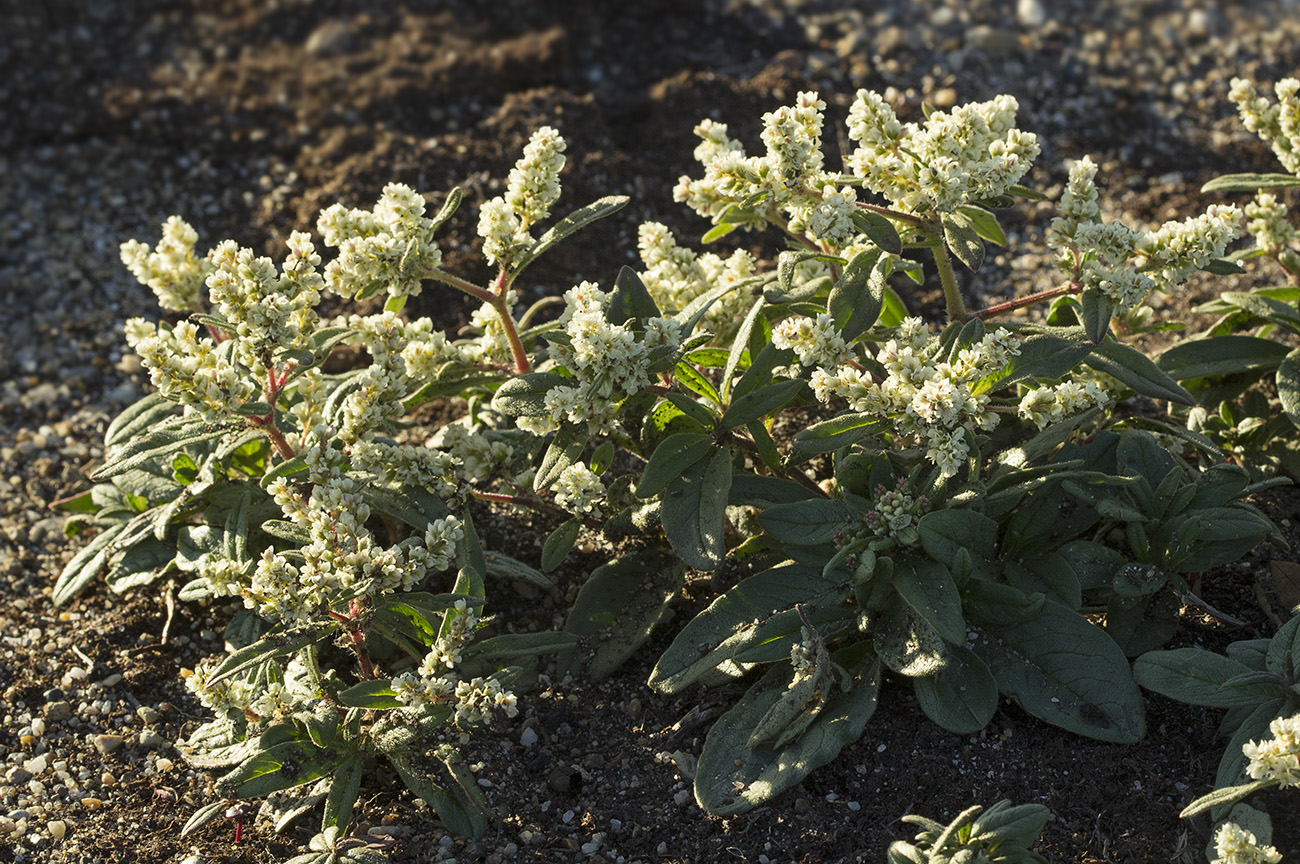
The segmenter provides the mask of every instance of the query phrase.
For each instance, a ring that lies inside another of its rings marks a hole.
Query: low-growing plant
[[[1046,807],[1036,804],[1012,806],[1009,800],[1001,800],[986,810],[980,805],[971,806],[946,826],[922,816],[905,815],[903,821],[918,825],[922,829],[913,842],[894,841],[888,849],[888,864],[1035,864],[1045,864],[1047,859],[1028,848],[1035,842],[1051,815]]]
[[[696,799],[714,813],[736,813],[771,799],[863,735],[886,671],[911,685],[927,717],[964,735],[985,727],[1004,694],[1041,719],[1101,741],[1134,742],[1144,734],[1142,702],[1126,658],[1163,645],[1173,633],[1180,601],[1199,603],[1191,577],[1281,536],[1243,497],[1261,488],[1204,436],[1124,406],[1132,396],[1193,406],[1193,395],[1121,336],[1148,324],[1140,302],[1202,270],[1221,272],[1242,213],[1228,206],[1150,230],[1102,220],[1091,161],[1075,161],[1050,237],[1064,278],[1059,288],[973,310],[965,304],[953,260],[978,270],[988,245],[1008,242],[994,211],[1040,195],[1019,184],[1039,152],[1035,136],[1015,128],[1016,100],[1006,96],[903,123],[883,96],[861,90],[849,111],[848,136],[857,145],[840,172],[827,169],[821,147],[825,104],[813,92],[764,117],[764,154],[751,155],[715,120],[698,125],[703,178],[681,178],[675,195],[713,223],[705,243],[741,232],[773,255],[695,253],[654,222],[638,230],[641,269],[623,267],[608,292],[588,281],[564,292],[564,310],[547,321],[548,298],[521,312],[513,285],[522,270],[563,237],[622,206],[625,199],[603,198],[532,237],[557,200],[564,142],[549,128],[535,134],[501,196],[481,206],[478,231],[496,276],[486,288],[444,270],[434,234],[461,201],[454,190],[433,219],[414,190],[391,184],[372,211],[329,207],[316,227],[338,256],[324,268],[307,234],[294,234],[283,271],[227,241],[200,259],[193,229],[172,219],[157,250],[127,243],[122,256],[167,308],[190,316],[174,324],[130,321],[127,335],[159,389],[110,425],[99,486],[62,505],[101,531],[65,569],[54,594],[63,603],[106,569],[109,587],[123,591],[174,569],[191,575],[181,597],[241,597],[245,608],[226,631],[234,653],[195,671],[190,685],[218,717],[190,739],[195,764],[231,768],[221,785],[231,799],[304,786],[325,800],[324,831],[346,827],[366,765],[382,756],[454,831],[482,833],[488,818],[477,788],[437,730],[515,710],[507,662],[555,651],[560,673],[605,677],[645,642],[683,586],[687,567],[744,576],[682,630],[655,667],[650,685],[669,694],[761,673],[746,695],[710,728],[695,776]],[[493,575],[548,582],[584,530],[637,541],[587,577],[560,632],[473,639]],[[488,504],[567,514],[533,565],[480,547],[472,511]],[[467,339],[455,340],[399,313],[428,279],[481,300]],[[425,401],[465,397],[468,414],[424,443],[406,413]],[[931,262],[945,303],[938,328],[908,311],[902,278],[922,285]],[[321,321],[316,310],[322,290],[360,299],[388,293],[384,312]],[[370,364],[334,374],[321,367],[336,345],[358,346]],[[1025,305],[1052,304],[1042,324],[1008,316]]]
[[[1230,174],[1205,183],[1202,192],[1255,192],[1255,198],[1244,207],[1246,232],[1254,238],[1254,245],[1227,256],[1233,262],[1267,258],[1279,269],[1288,283],[1246,291],[1229,291],[1193,310],[1220,316],[1208,329],[1167,349],[1156,362],[1197,397],[1197,405],[1188,414],[1188,428],[1205,433],[1241,464],[1256,472],[1279,470],[1300,479],[1300,342],[1300,256],[1296,248],[1297,230],[1289,220],[1288,205],[1278,198],[1281,190],[1300,186],[1300,82],[1291,77],[1275,84],[1276,104],[1271,102],[1244,79],[1233,79],[1231,94],[1246,128],[1268,143],[1288,174]],[[1267,395],[1257,384],[1266,375],[1274,393]]]

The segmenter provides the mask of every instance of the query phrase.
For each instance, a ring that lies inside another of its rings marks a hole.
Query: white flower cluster
[[[416,672],[407,672],[393,677],[392,686],[397,698],[409,707],[418,711],[440,704],[455,702],[455,723],[462,726],[485,722],[494,709],[502,710],[510,717],[518,716],[515,694],[503,689],[496,679],[475,678],[469,682],[460,680],[453,670],[461,662],[463,649],[479,625],[478,613],[463,600],[457,600],[443,631],[433,644]]]
[[[1006,94],[987,102],[969,104],[931,114],[923,125],[901,123],[889,103],[879,94],[861,89],[853,103],[848,120],[849,136],[859,146],[845,161],[867,188],[885,196],[897,210],[910,213],[947,212],[970,201],[1001,197],[1024,176],[1040,152],[1035,135],[1014,128],[1018,102]]]
[[[428,446],[435,446],[432,442],[437,440],[436,446],[446,449],[460,464],[461,472],[466,479],[472,481],[486,480],[499,470],[508,465],[513,454],[513,448],[501,441],[491,441],[482,434],[471,430],[460,421],[446,425]]]
[[[407,344],[402,350],[402,359],[406,366],[408,375],[415,380],[435,380],[444,366],[453,363],[471,365],[481,359],[481,352],[473,346],[464,346],[449,342],[444,331],[433,330],[431,320],[425,316],[406,325]]]
[[[1044,386],[1029,390],[1023,397],[1018,408],[1018,416],[1032,421],[1041,429],[1070,415],[1092,407],[1107,407],[1112,400],[1098,380],[1091,379],[1083,382],[1068,381],[1052,386]]]
[[[772,328],[772,340],[778,349],[794,349],[802,366],[839,367],[853,358],[853,351],[845,341],[828,314],[822,313],[815,319],[799,316],[794,316],[784,319]]]
[[[300,550],[301,564],[268,547],[254,570],[250,585],[240,590],[247,607],[270,619],[306,620],[333,602],[341,592],[358,590],[376,593],[413,589],[427,574],[450,567],[465,531],[457,516],[449,516],[432,522],[422,537],[412,536],[391,547],[381,546],[365,526],[371,512],[361,493],[361,482],[346,472],[348,459],[343,440],[327,427],[317,427],[303,456],[311,489],[306,498],[282,477],[270,482],[268,489],[286,517],[307,530],[311,541]],[[416,453],[440,454],[420,448],[405,448]],[[352,449],[363,449],[376,445],[357,442]],[[443,473],[452,471],[449,456]]]
[[[245,676],[229,677],[215,683],[209,683],[218,664],[216,661],[202,661],[185,678],[186,687],[204,706],[218,713],[234,710],[243,713],[249,711],[255,696],[251,683]]]
[[[1265,779],[1275,781],[1283,786],[1300,786],[1300,713],[1287,718],[1275,718],[1270,725],[1271,739],[1258,742],[1248,742],[1242,746],[1243,755],[1249,760],[1247,770],[1250,777],[1257,780]]]
[[[610,429],[617,405],[627,396],[637,393],[651,381],[646,368],[650,348],[660,344],[676,345],[679,339],[675,323],[668,319],[651,319],[641,339],[627,324],[611,324],[604,315],[609,296],[593,283],[585,282],[564,293],[567,307],[558,320],[569,343],[551,342],[551,356],[574,376],[575,383],[551,388],[543,398],[548,415],[517,418],[517,426],[539,436],[558,430],[562,422],[585,424],[594,431]]]
[[[1288,207],[1274,195],[1261,190],[1253,201],[1244,207],[1244,213],[1247,221],[1246,232],[1255,238],[1256,247],[1274,255],[1294,241],[1296,237],[1296,230],[1287,219]]]
[[[755,275],[755,259],[746,250],[737,250],[725,259],[714,253],[697,254],[688,248],[680,246],[667,227],[657,222],[645,222],[638,228],[638,251],[646,268],[641,275],[647,289],[661,310],[667,313],[678,312],[697,296],[715,287],[735,285]],[[720,325],[734,321],[748,299],[743,292],[736,290],[723,295],[707,312],[704,321]]]
[[[1240,116],[1247,130],[1255,133],[1270,146],[1285,169],[1292,174],[1300,175],[1300,97],[1300,81],[1294,78],[1284,78],[1273,87],[1279,103],[1273,105],[1266,97],[1260,96],[1251,82],[1240,78],[1233,78],[1229,96],[1237,104]]]
[[[194,228],[178,216],[173,215],[162,225],[162,239],[152,252],[146,244],[131,239],[120,246],[121,259],[138,280],[153,290],[162,308],[174,311],[189,312],[201,311],[202,303],[201,291],[208,274],[212,268],[211,262],[194,254],[197,233]]]
[[[181,321],[171,328],[134,317],[125,323],[126,342],[140,357],[150,374],[151,383],[165,397],[191,408],[208,420],[226,420],[246,403],[255,399],[261,389],[232,356],[234,343],[228,340],[219,347],[211,338],[200,338],[198,326],[188,321]]]
[[[242,365],[249,369],[256,380],[263,379],[277,353],[284,350],[313,348],[312,334],[320,321],[315,311],[324,282],[317,270],[321,260],[307,233],[293,231],[288,242],[290,253],[283,266],[283,274],[277,275],[273,262],[267,257],[255,257],[251,249],[242,248],[232,240],[223,241],[210,254],[212,270],[207,279],[210,300],[221,317],[235,326],[233,336]]]
[[[599,504],[607,491],[600,478],[585,463],[577,462],[565,469],[555,483],[554,490],[556,503],[571,513],[577,515],[601,515]]]
[[[484,241],[484,253],[489,263],[508,269],[517,257],[534,244],[528,228],[550,215],[550,209],[560,195],[559,175],[566,162],[563,153],[567,143],[552,127],[541,127],[531,137],[521,158],[509,174],[506,194],[486,202],[480,209],[478,234]]]
[[[410,326],[390,310],[369,316],[352,315],[348,320],[348,326],[357,332],[357,340],[370,354],[371,362],[349,385],[350,391],[345,399],[341,427],[338,431],[343,440],[350,443],[363,438],[369,439],[378,431],[384,431],[405,414],[403,400],[414,387],[403,358],[410,341]]]
[[[738,223],[749,229],[786,213],[789,230],[838,245],[850,242],[857,233],[850,218],[857,206],[856,190],[850,186],[836,186],[837,174],[825,170],[821,144],[825,104],[815,92],[799,92],[795,104],[764,115],[762,139],[767,152],[761,156],[747,156],[742,146],[728,137],[726,125],[705,119],[694,131],[702,140],[694,155],[706,169],[704,178],[696,180],[683,175],[674,190],[674,197],[705,217],[718,218],[738,202],[762,202],[748,205],[756,212],[752,221]]]
[[[1225,822],[1217,829],[1214,839],[1216,858],[1209,864],[1278,864],[1283,856],[1272,846],[1261,846],[1253,833],[1232,822]]]
[[[1134,229],[1120,223],[1102,221],[1095,182],[1097,165],[1086,156],[1071,165],[1069,180],[1061,201],[1062,215],[1053,220],[1049,245],[1059,251],[1061,266],[1085,288],[1096,288],[1113,300],[1123,313],[1139,305],[1152,290],[1165,290],[1224,254],[1227,245],[1239,235],[1241,212],[1236,206],[1211,205],[1204,214],[1180,222],[1170,221],[1153,231]]]
[[[970,455],[966,432],[975,428],[990,430],[998,424],[998,415],[987,409],[988,395],[972,393],[972,386],[982,378],[1001,371],[1021,348],[1009,330],[999,330],[986,334],[980,342],[960,351],[952,362],[938,360],[939,344],[919,318],[908,318],[899,326],[894,338],[887,341],[874,358],[886,369],[887,377],[877,384],[868,370],[852,365],[842,365],[832,373],[820,367],[812,375],[811,383],[818,398],[825,403],[836,397],[847,400],[852,410],[873,414],[893,421],[897,433],[917,439],[925,445],[928,458],[949,477],[956,474],[962,462]]]
[[[348,209],[337,203],[321,212],[317,225],[326,246],[339,249],[339,256],[326,266],[325,283],[333,292],[349,297],[375,285],[381,285],[392,297],[417,296],[422,291],[422,280],[441,264],[441,253],[433,238],[434,222],[425,216],[426,200],[405,184],[392,183],[385,186],[373,210]]]

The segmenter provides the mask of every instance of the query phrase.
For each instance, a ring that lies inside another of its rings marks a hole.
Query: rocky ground
[[[288,858],[311,834],[312,815],[276,833],[270,816],[259,817],[236,844],[233,823],[221,820],[184,839],[178,831],[195,808],[213,799],[211,776],[187,768],[175,746],[204,718],[180,682],[180,671],[218,649],[227,609],[180,605],[163,583],[120,597],[96,588],[60,610],[47,600],[55,576],[84,541],[65,539],[49,502],[85,488],[106,422],[145,391],[140,362],[122,346],[122,320],[154,313],[152,296],[130,278],[116,258],[122,240],[153,239],[164,217],[178,212],[198,227],[203,248],[226,236],[278,258],[289,230],[314,226],[316,211],[334,201],[366,207],[390,179],[436,194],[460,184],[468,201],[443,246],[449,268],[483,276],[473,231],[477,203],[496,193],[531,130],[548,122],[570,140],[565,199],[571,207],[611,192],[633,196],[610,232],[576,238],[530,272],[529,291],[558,293],[583,278],[607,282],[632,256],[635,225],[656,218],[692,237],[706,227],[670,199],[676,177],[693,171],[691,126],[710,115],[756,146],[760,115],[815,87],[840,121],[857,87],[898,89],[906,112],[1013,93],[1022,103],[1021,123],[1045,144],[1032,183],[1050,194],[1060,189],[1063,159],[1093,154],[1108,213],[1146,222],[1189,215],[1207,202],[1196,190],[1218,172],[1276,169],[1266,149],[1238,126],[1224,97],[1234,74],[1269,82],[1300,69],[1300,18],[1293,3],[1212,4],[1169,0],[1047,0],[861,4],[830,0],[669,0],[620,5],[592,0],[450,0],[377,4],[356,0],[139,0],[112,4],[6,3],[0,54],[0,568],[0,861],[274,862]],[[478,843],[448,836],[424,806],[381,771],[363,786],[361,831],[390,840],[394,861],[879,862],[890,839],[909,835],[903,813],[950,817],[972,802],[1044,802],[1055,814],[1041,848],[1057,862],[1197,861],[1205,839],[1176,813],[1209,786],[1221,748],[1214,713],[1149,698],[1149,739],[1126,748],[1069,738],[1007,706],[979,737],[942,734],[892,687],[866,737],[772,805],[740,817],[712,818],[693,805],[688,777],[708,722],[735,699],[727,690],[665,699],[642,686],[667,632],[607,683],[556,682],[527,695],[521,716],[465,743],[474,770],[501,822]],[[1273,631],[1279,611],[1263,553],[1207,578],[1207,599],[1250,622],[1236,631],[1189,614],[1183,643],[1212,646]],[[1005,221],[1017,254],[996,257],[966,286],[986,302],[1049,286],[1041,240],[1050,209],[1026,206]],[[557,596],[497,608],[551,626],[601,554],[595,549],[562,572]],[[495,523],[488,538],[527,559],[543,525]],[[408,309],[454,325],[464,308],[429,290]],[[1284,493],[1260,502],[1295,541],[1296,496]],[[1194,281],[1161,312],[1179,320],[1212,289]],[[711,597],[703,582],[680,601],[679,622]],[[921,310],[934,298],[924,290],[908,300]],[[1278,846],[1300,852],[1295,834]]]

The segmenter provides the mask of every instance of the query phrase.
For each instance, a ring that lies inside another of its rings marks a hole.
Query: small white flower
[[[1214,838],[1216,857],[1211,864],[1277,864],[1283,857],[1273,846],[1260,846],[1254,834],[1232,822],[1225,822],[1219,827]]]

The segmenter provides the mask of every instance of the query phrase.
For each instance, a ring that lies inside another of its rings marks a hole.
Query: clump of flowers
[[[1280,786],[1300,786],[1300,713],[1287,718],[1277,717],[1270,723],[1270,731],[1273,737],[1259,742],[1248,742],[1242,745],[1242,753],[1248,758],[1247,774],[1255,780],[1269,780]]]
[[[1261,845],[1253,833],[1232,822],[1225,822],[1216,830],[1214,842],[1216,857],[1210,864],[1276,864],[1282,860],[1282,855],[1272,846]]]
[[[530,227],[549,216],[551,207],[560,195],[559,174],[565,164],[564,151],[567,143],[552,127],[542,127],[532,136],[521,158],[509,174],[506,194],[486,202],[481,208],[478,233],[484,240],[484,254],[489,262],[508,270],[518,256],[533,245],[534,239],[529,232]]]
[[[1169,221],[1152,231],[1131,228],[1119,222],[1104,222],[1097,201],[1096,164],[1086,156],[1071,165],[1068,184],[1061,200],[1061,215],[1053,220],[1049,244],[1058,251],[1060,265],[1081,288],[1099,290],[1123,312],[1134,308],[1153,290],[1165,290],[1184,281],[1192,273],[1223,255],[1228,244],[1239,236],[1242,213],[1236,206],[1211,205],[1204,214],[1181,221]]]
[[[317,224],[326,246],[339,249],[338,257],[326,267],[325,280],[330,289],[343,296],[364,295],[375,288],[382,288],[394,297],[419,296],[423,282],[441,264],[441,251],[432,237],[437,225],[425,215],[426,201],[419,193],[404,184],[392,183],[384,187],[381,197],[372,210],[348,209],[339,204],[332,205],[320,214]]]
[[[1040,152],[1036,136],[1014,127],[1019,102],[1007,94],[987,102],[969,104],[931,114],[923,124],[902,123],[882,95],[864,90],[858,92],[848,119],[848,135],[859,147],[845,161],[867,188],[885,196],[897,210],[906,213],[948,212],[965,203],[1004,196],[1025,175]]]
[[[1237,105],[1240,116],[1247,130],[1254,132],[1265,142],[1269,144],[1280,162],[1288,172],[1300,175],[1300,82],[1294,78],[1283,78],[1274,85],[1274,92],[1278,100],[1276,104],[1261,96],[1250,81],[1240,78],[1233,78],[1229,96]]]
[[[940,345],[919,318],[907,318],[874,357],[886,374],[880,381],[869,369],[857,364],[845,364],[831,371],[821,366],[813,372],[811,382],[818,399],[825,403],[835,399],[846,400],[851,410],[891,419],[900,436],[922,442],[928,459],[940,467],[945,476],[953,476],[970,453],[967,432],[996,428],[999,416],[988,408],[989,394],[978,389],[978,381],[1001,371],[1020,350],[1016,337],[1007,329],[987,333],[979,342],[961,350],[951,362],[940,358]]]

